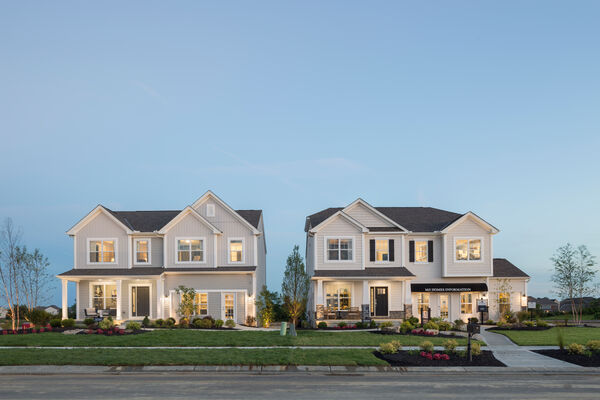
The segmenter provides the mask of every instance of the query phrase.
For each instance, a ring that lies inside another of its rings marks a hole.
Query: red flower
[[[433,356],[433,359],[438,360],[442,359],[441,358],[441,355],[439,353],[435,353]]]
[[[441,356],[443,360],[450,360],[450,358],[448,354],[442,354]]]
[[[103,330],[102,329],[98,329],[97,332],[99,334],[103,334]]]
[[[431,353],[427,353],[426,356],[427,359],[432,360],[433,358]]]
[[[423,358],[424,357],[426,356],[426,353],[423,351],[421,351],[420,354]]]

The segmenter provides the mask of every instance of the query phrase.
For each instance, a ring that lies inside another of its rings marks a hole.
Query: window
[[[234,295],[232,294],[225,294],[225,302],[224,300],[225,306],[225,318],[228,319],[233,319],[234,317]]]
[[[429,296],[430,298],[429,293],[418,293],[417,296],[417,307],[419,315],[421,314],[421,311],[426,314],[429,308],[429,300],[430,302]]]
[[[196,293],[195,296],[194,300],[195,314],[198,315],[208,315],[208,294],[206,293]]]
[[[352,247],[353,248],[353,239],[332,238],[334,239],[327,239],[327,261],[353,261]]]
[[[150,264],[150,239],[135,239],[135,264]]]
[[[229,263],[240,263],[244,262],[243,245],[243,239],[239,239],[229,239]]]
[[[426,241],[415,241],[415,262],[423,263],[427,263],[428,261],[428,242]]]
[[[385,239],[376,239],[375,243],[376,259],[377,262],[385,262],[389,261],[389,240]]]
[[[117,289],[116,285],[112,284],[100,284],[92,286],[92,304],[95,309],[116,309],[117,299]]]
[[[456,244],[455,259],[457,261],[476,261],[481,260],[481,239],[457,239],[455,243]]]
[[[510,293],[508,292],[500,292],[498,298],[500,316],[502,316],[509,312],[510,312]]]
[[[351,304],[351,291],[347,288],[342,288],[328,287],[326,295],[326,302],[328,310],[346,310],[350,308]]]
[[[204,262],[204,239],[177,239],[177,263],[199,263]]]
[[[461,314],[473,314],[473,310],[472,293],[461,293]]]
[[[206,205],[206,213],[207,217],[214,217],[215,215],[215,205],[211,203]]]
[[[113,239],[108,240],[100,239],[89,240],[89,263],[116,263],[115,242],[117,242]]]

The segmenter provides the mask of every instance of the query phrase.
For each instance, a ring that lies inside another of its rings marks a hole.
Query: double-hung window
[[[481,239],[457,239],[455,242],[455,261],[481,261]]]
[[[92,287],[92,304],[95,309],[116,309],[117,301],[117,289],[116,285],[112,284],[93,284]]]
[[[327,246],[327,261],[353,261],[353,240],[350,238],[329,238],[326,240]]]
[[[243,239],[239,238],[233,238],[229,240],[229,263],[244,263],[244,243]]]
[[[208,294],[206,293],[196,293],[195,296],[194,300],[195,314],[198,315],[208,315]]]
[[[389,261],[389,240],[387,239],[376,239],[375,242],[375,256],[376,256],[375,260],[378,262],[385,262]]]
[[[461,314],[472,314],[473,312],[473,298],[472,293],[461,293]]]
[[[135,242],[135,264],[150,264],[150,239],[135,239],[134,244]]]
[[[422,263],[427,263],[428,261],[428,241],[415,241],[415,262]]]
[[[103,263],[112,264],[116,263],[116,254],[115,249],[116,239],[91,239],[88,241],[89,249],[89,263]]]
[[[199,238],[190,238],[188,239],[177,239],[177,254],[176,263],[202,263],[205,261],[204,254],[204,240]]]

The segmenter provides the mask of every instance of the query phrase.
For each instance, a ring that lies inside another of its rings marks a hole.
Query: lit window
[[[425,263],[428,262],[428,242],[426,241],[415,241],[415,262]]]
[[[417,307],[419,315],[421,314],[421,310],[424,314],[428,311],[429,307],[429,293],[418,293],[417,296]]]
[[[327,261],[351,261],[353,256],[352,253],[353,243],[352,239],[327,239]]]
[[[223,297],[225,297],[225,318],[228,319],[233,319],[234,317],[234,295],[232,294],[227,294]]]
[[[376,261],[382,262],[385,261],[389,261],[389,241],[386,239],[377,239],[376,241],[375,239]]]
[[[135,258],[136,264],[146,264],[150,263],[150,241],[147,239],[137,239],[135,242]]]
[[[200,239],[177,239],[177,262],[181,263],[204,262],[204,241]]]
[[[461,314],[472,314],[473,312],[472,293],[461,293]]]
[[[332,287],[327,289],[326,298],[327,309],[334,311],[341,310],[346,310],[350,308],[351,304],[351,291],[347,288],[336,288]]]
[[[229,241],[229,254],[230,254],[229,258],[230,262],[243,262],[243,241],[240,239],[233,239]]]
[[[196,315],[208,315],[208,297],[207,293],[196,293],[195,296],[194,300],[195,312]]]
[[[89,263],[116,263],[115,254],[115,240],[89,240]]]
[[[458,261],[474,261],[481,260],[481,239],[457,239],[456,242],[456,246],[455,259]]]
[[[117,290],[116,285],[106,284],[100,285],[92,285],[92,304],[95,309],[116,309],[117,299]]]
[[[510,293],[506,292],[500,292],[498,296],[499,311],[501,316],[502,316],[507,313],[510,312]]]

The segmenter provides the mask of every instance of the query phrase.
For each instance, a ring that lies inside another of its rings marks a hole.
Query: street
[[[432,399],[449,398],[472,399],[520,399],[597,399],[600,392],[600,374],[584,373],[572,373],[460,372],[431,372],[348,374],[341,375],[294,373],[263,375],[245,373],[142,373],[79,375],[0,375],[0,399],[104,399],[108,398],[149,399],[191,398],[216,399],[307,399],[311,398],[336,399],[380,399],[407,398]]]

